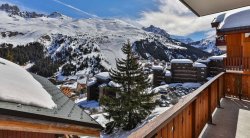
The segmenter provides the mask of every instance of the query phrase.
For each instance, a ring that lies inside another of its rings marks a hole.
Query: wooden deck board
[[[250,134],[249,122],[250,121],[246,119],[248,118],[249,120],[250,116],[241,116],[243,115],[240,111],[246,112],[250,114],[250,102],[242,101],[241,101],[237,99],[227,98],[223,98],[221,102],[221,104],[222,108],[217,108],[214,113],[213,118],[213,123],[216,125],[206,125],[206,126],[203,131],[200,135],[199,137],[202,138],[233,138],[237,137],[240,138],[245,137],[249,137],[248,134]],[[241,127],[237,126],[240,125]],[[244,127],[247,126],[249,127]]]

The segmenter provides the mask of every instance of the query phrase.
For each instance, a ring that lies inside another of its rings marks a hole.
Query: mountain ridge
[[[98,18],[86,19],[75,19],[65,16],[62,14],[55,12],[51,16],[42,16],[34,18],[30,17],[24,17],[18,14],[9,17],[9,13],[4,11],[0,11],[1,20],[0,27],[0,44],[3,43],[12,44],[13,48],[20,46],[24,46],[30,43],[37,42],[44,46],[45,56],[46,56],[61,63],[56,74],[58,76],[65,74],[62,70],[66,68],[71,70],[66,73],[68,75],[73,75],[80,74],[84,75],[89,74],[96,74],[104,69],[108,70],[115,67],[115,58],[123,58],[123,54],[121,50],[122,45],[129,40],[135,46],[136,42],[141,41],[147,41],[151,43],[156,47],[164,47],[164,57],[180,57],[185,58],[192,57],[195,59],[210,55],[196,49],[199,54],[183,52],[186,54],[175,52],[192,48],[172,38],[165,37],[169,35],[158,33],[148,32],[122,20],[116,19],[102,19]],[[157,56],[157,52],[150,55],[156,58]],[[170,55],[177,53],[179,55]],[[138,55],[142,57],[143,54]],[[169,51],[175,51],[173,52],[167,52]],[[166,58],[169,60],[172,58]]]

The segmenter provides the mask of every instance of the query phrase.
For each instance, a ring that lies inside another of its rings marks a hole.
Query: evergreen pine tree
[[[141,66],[137,61],[132,52],[132,46],[129,42],[122,47],[123,52],[127,57],[123,59],[117,59],[116,64],[117,69],[111,69],[110,74],[111,77],[114,82],[120,84],[120,87],[111,90],[116,93],[116,97],[112,97],[104,96],[101,100],[101,102],[104,106],[104,110],[109,114],[105,116],[108,120],[112,118],[113,121],[108,124],[106,130],[111,128],[109,126],[115,127],[119,127],[125,130],[130,130],[136,127],[138,123],[139,123],[149,115],[154,108],[156,104],[151,100],[154,94],[145,92],[146,89],[150,87],[148,76],[144,74],[143,70]]]
[[[13,53],[12,48],[9,48],[7,52],[7,54],[6,59],[13,62],[14,58],[14,57]]]

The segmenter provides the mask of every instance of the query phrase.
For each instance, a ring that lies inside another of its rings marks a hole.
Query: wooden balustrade
[[[246,74],[238,72],[236,74],[235,72],[225,73],[223,72],[213,78],[196,90],[184,98],[180,100],[177,104],[142,127],[133,133],[128,137],[133,138],[169,138],[194,138],[198,137],[206,124],[207,123],[213,123],[212,118],[212,114],[216,108],[216,107],[220,107],[220,99],[226,96],[247,100],[250,100],[250,74]],[[234,65],[238,63],[237,59],[234,59]]]
[[[190,94],[183,99],[182,99],[174,106],[145,125],[141,128],[134,132],[128,137],[133,138],[141,138],[145,137],[152,138],[150,137],[161,138],[183,138],[183,137],[187,138],[198,137],[204,127],[207,123],[212,123],[212,114],[216,107],[220,106],[220,99],[225,95],[223,90],[224,86],[224,80],[223,75],[226,73],[221,73],[212,79]]]
[[[250,71],[250,58],[246,57],[241,58],[243,57],[226,57],[228,58],[224,58],[224,66],[226,70],[230,70],[245,71]]]
[[[224,81],[225,79],[224,86],[224,91],[226,95],[226,96],[233,97],[246,100],[250,100],[250,74],[234,73],[226,73],[224,76]]]

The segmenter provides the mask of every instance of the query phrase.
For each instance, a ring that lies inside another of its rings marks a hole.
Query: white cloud
[[[198,17],[195,15],[185,6],[178,0],[156,0],[154,1],[158,2],[159,8],[158,6],[158,11],[145,11],[141,13],[141,18],[139,18],[137,22],[145,26],[154,25],[160,27],[164,29],[169,33],[173,35],[180,35],[184,36],[197,32],[202,32],[200,31],[212,33],[212,31],[215,32],[211,27],[211,23],[214,18],[220,13],[215,14],[201,17]],[[250,5],[249,7],[246,7],[229,11],[226,13],[232,13],[246,9],[250,9]],[[204,34],[207,36],[210,34]]]
[[[195,15],[178,0],[157,0],[159,4],[159,10],[157,11],[148,11],[141,13],[141,17],[138,21],[141,25],[147,26],[152,24],[156,26],[160,27],[164,29],[171,34],[176,35],[187,35],[191,34],[195,32],[204,31],[208,31],[212,29],[210,24],[214,17],[216,17],[215,15],[211,15],[203,17],[198,17]]]
[[[82,10],[71,5],[63,2],[59,0],[52,0],[54,1],[69,8],[70,8],[83,14],[91,17],[98,18],[98,16],[93,14],[91,14]]]
[[[213,37],[216,35],[216,31],[214,30],[210,30],[212,31],[209,31],[204,34],[206,38]]]

